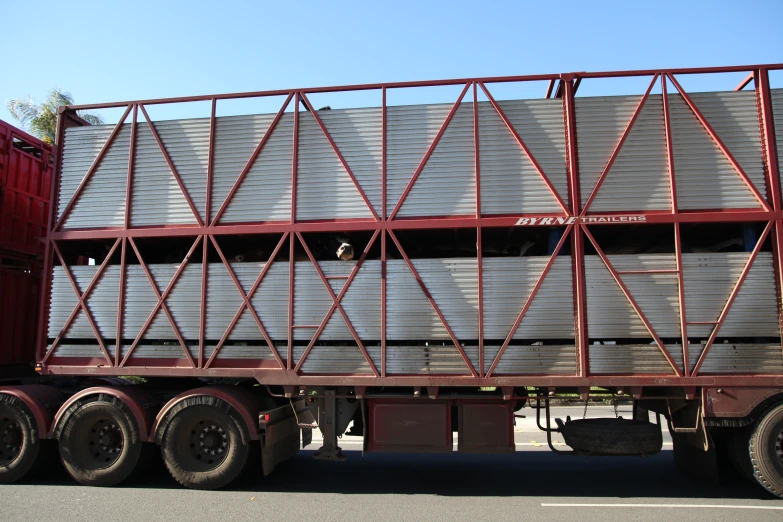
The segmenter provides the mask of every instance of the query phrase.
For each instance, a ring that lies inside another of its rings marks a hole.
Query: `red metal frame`
[[[749,262],[717,321],[710,341],[693,370],[689,364],[687,322],[682,267],[681,223],[768,223],[752,259],[774,226],[773,247],[778,283],[782,273],[783,217],[768,76],[770,69],[783,69],[783,64],[718,68],[579,73],[378,84],[231,94],[72,107],[61,114],[57,141],[61,144],[65,125],[84,123],[71,114],[74,109],[127,107],[120,124],[115,127],[59,219],[56,211],[57,177],[53,183],[51,216],[44,263],[48,280],[42,291],[44,312],[50,289],[53,260],[56,255],[64,266],[56,241],[112,239],[115,249],[121,244],[122,281],[125,277],[127,242],[131,244],[157,295],[158,303],[127,354],[120,359],[124,294],[121,288],[118,309],[118,350],[111,365],[88,368],[92,374],[118,375],[129,371],[123,367],[161,307],[168,317],[192,367],[171,367],[174,361],[152,360],[149,367],[134,364],[133,371],[141,375],[249,375],[276,384],[455,385],[575,385],[699,385],[705,383],[741,383],[752,386],[774,383],[780,376],[696,376],[750,268]],[[321,92],[351,91],[381,89],[382,199],[380,210],[373,207],[318,112],[310,112],[371,212],[373,218],[300,222],[296,216],[299,139],[299,103],[309,104],[308,95]],[[587,227],[639,222],[674,226],[676,270],[656,271],[677,274],[684,361],[684,367],[679,369],[621,280],[623,274],[642,271],[615,271]],[[566,230],[488,371],[484,375],[482,231],[486,228],[525,225],[540,226],[562,226]],[[386,289],[387,233],[394,242],[470,371],[471,376],[386,376]],[[589,369],[584,234],[590,242],[675,371],[677,376],[592,376]],[[566,241],[570,241],[574,283],[575,336],[578,376],[504,376],[498,379],[492,375],[548,272]],[[477,235],[478,289],[479,369],[474,368],[440,309],[397,238],[396,230],[471,228]],[[658,78],[661,77],[672,210],[639,213],[620,212],[590,213],[589,209]],[[760,209],[709,209],[683,212],[678,209],[667,84],[669,80],[761,205]],[[742,87],[755,80],[770,201],[766,202],[676,79],[674,75],[750,71]],[[481,182],[478,99],[480,87],[562,209],[562,213],[491,216],[481,214]],[[398,213],[471,87],[473,92],[476,199],[475,216],[398,217]],[[574,95],[581,80],[632,76],[653,77],[586,202],[581,201]],[[460,85],[462,90],[393,208],[387,206],[387,93],[390,88]],[[485,84],[494,83],[548,80],[548,98],[557,83],[562,100],[569,198],[561,198]],[[289,222],[223,224],[220,220],[292,100],[294,104],[291,217]],[[217,211],[211,205],[217,101],[227,99],[286,95],[286,100]],[[139,107],[197,220],[197,225],[133,227],[130,221],[136,116]],[[206,188],[207,202],[202,221],[144,107],[151,104],[207,100],[212,103]],[[61,230],[63,224],[130,112],[134,112],[126,194],[126,217],[123,227],[92,230]],[[381,250],[381,366],[376,368],[340,303],[378,236]],[[278,353],[249,301],[285,241],[289,241],[289,313],[287,354]],[[302,374],[301,368],[336,310],[342,315],[373,373],[364,375],[330,376]],[[198,243],[202,244],[202,296],[198,362],[194,361],[164,302]],[[204,356],[209,242],[214,247],[242,295],[242,305],[208,360]],[[340,291],[336,295],[301,234],[308,232],[336,233],[371,230],[372,238]],[[279,234],[283,237],[250,291],[245,293],[218,245],[217,236],[244,234]],[[320,325],[294,325],[295,266],[296,236],[334,301]],[[133,240],[146,237],[195,237],[195,244],[161,295]],[[277,361],[258,362],[226,361],[216,369],[214,360],[245,308],[249,309]],[[61,367],[59,357],[49,360],[52,350],[45,354],[46,332],[39,336],[39,359],[48,373],[82,374],[83,367],[75,359]],[[298,328],[312,328],[315,332],[299,362],[293,360],[293,331]],[[86,312],[90,288],[78,297]],[[61,148],[57,152],[57,165],[61,165]]]

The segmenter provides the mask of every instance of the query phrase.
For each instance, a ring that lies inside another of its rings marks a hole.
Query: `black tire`
[[[744,478],[755,483],[754,473],[749,452],[749,447],[750,429],[746,428],[733,428],[726,435],[724,439],[726,446],[726,451],[730,461],[737,472]]]
[[[783,498],[783,404],[778,404],[769,409],[764,415],[753,430],[749,440],[749,454],[755,478],[760,485],[776,496]]]
[[[9,484],[35,476],[52,460],[51,444],[47,445],[48,441],[40,439],[35,419],[27,406],[22,400],[7,394],[0,394],[0,484]]]
[[[175,480],[184,486],[193,489],[211,490],[226,487],[242,475],[251,462],[250,458],[255,445],[251,443],[247,427],[242,419],[230,405],[214,397],[201,396],[190,398],[175,406],[166,418],[161,444],[161,452],[165,465]]]
[[[565,443],[575,450],[593,453],[617,455],[654,454],[662,449],[662,438],[661,429],[659,425],[641,421],[607,418],[574,420],[566,423],[562,430]]]
[[[131,477],[143,467],[142,455],[144,447],[135,417],[123,402],[113,397],[98,396],[90,400],[77,404],[65,422],[59,436],[59,444],[61,460],[67,472],[80,484],[91,486],[114,486]]]

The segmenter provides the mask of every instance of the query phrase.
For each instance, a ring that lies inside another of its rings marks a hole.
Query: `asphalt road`
[[[783,521],[783,500],[775,499],[758,487],[735,477],[716,487],[676,473],[669,439],[665,432],[663,452],[648,458],[589,458],[555,455],[548,450],[544,434],[534,429],[535,418],[519,419],[515,432],[518,453],[511,455],[437,455],[369,454],[362,458],[360,441],[346,436],[340,441],[349,459],[341,464],[313,460],[311,447],[280,467],[268,477],[253,476],[227,490],[213,492],[189,491],[178,486],[160,466],[144,477],[121,487],[103,489],[77,486],[62,470],[52,469],[48,476],[33,483],[0,486],[0,521],[12,521],[159,520],[248,520],[280,522],[305,520],[354,521],[440,521],[527,520],[634,521],[638,520],[739,521]],[[558,408],[553,414],[581,418],[582,408]],[[591,415],[612,415],[611,409],[590,408]],[[622,408],[620,414],[629,417],[631,413]]]

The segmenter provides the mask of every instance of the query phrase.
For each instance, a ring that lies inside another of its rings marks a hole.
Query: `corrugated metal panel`
[[[291,197],[293,134],[293,114],[287,112],[280,120],[221,218],[221,222],[286,221],[291,218]],[[257,146],[263,138],[274,118],[271,114],[259,115],[223,117],[216,119],[216,135],[211,210],[210,215],[214,217]]]
[[[355,345],[348,345],[344,346],[315,346],[308,355],[302,367],[302,373],[333,374],[372,374],[370,367],[360,349]],[[376,348],[377,358],[373,356],[368,347],[368,351],[377,369],[380,365],[380,349]],[[304,347],[300,347],[298,357],[294,356],[297,362],[301,357]]]
[[[181,359],[185,362],[186,358],[181,346],[178,341],[170,341],[165,343],[149,344],[138,344],[134,350],[132,355],[126,364],[133,367],[135,359]],[[198,361],[199,347],[197,343],[188,343],[189,352],[196,362]],[[122,349],[122,354],[127,354],[131,345],[124,345]],[[182,366],[189,364],[186,361]]]
[[[782,179],[783,177],[783,154],[783,89],[771,89],[771,101],[777,146],[778,165],[779,175]]]
[[[427,346],[387,346],[386,350],[387,356],[387,374],[442,374],[469,375],[470,373],[459,352],[452,344],[443,345],[431,343]],[[478,371],[477,347],[465,346],[463,348],[474,366]],[[470,354],[476,354],[475,358]]]
[[[650,95],[647,100],[590,207],[592,211],[634,210],[667,210],[671,208],[670,188],[661,95]],[[581,196],[583,203],[587,201],[639,103],[641,96],[615,96],[607,97],[575,98]]]
[[[703,364],[699,370],[699,374],[721,373],[757,373],[770,374],[783,372],[783,352],[780,344],[749,344],[715,343],[711,347]],[[695,365],[705,345],[689,345],[689,355],[691,366]]]
[[[65,222],[64,228],[120,227],[124,224],[125,202],[130,136],[130,124],[124,124],[107,151],[98,167]],[[58,204],[58,217],[60,217],[87,173],[91,165],[106,142],[115,126],[86,126],[66,129],[64,144]]]
[[[603,345],[593,344],[588,347],[589,361],[589,370],[591,374],[629,374],[633,373],[652,374],[675,374],[674,370],[668,362],[657,344],[619,345],[607,344]],[[667,345],[667,349],[679,368],[683,368],[683,358],[682,345],[676,344]]]
[[[531,375],[576,375],[577,368],[576,364],[577,358],[575,345],[509,345],[505,351],[492,375],[506,375],[510,374]],[[488,371],[501,346],[485,346],[485,371]]]
[[[380,261],[366,261],[360,269],[341,303],[360,339],[365,340],[380,340],[381,307],[380,298]],[[333,302],[329,294],[311,262],[296,262],[295,281],[296,285],[294,309],[295,325],[320,325]],[[352,340],[353,338],[339,311],[336,310],[318,340]],[[355,265],[355,261],[328,261],[318,263],[326,277],[339,276],[348,276]],[[311,340],[315,332],[316,328],[296,328],[294,335],[294,340]],[[346,279],[330,279],[329,282],[335,294],[339,294],[345,283]]]
[[[184,339],[197,342],[199,337],[201,289],[201,265],[188,263],[166,300],[167,304]],[[124,339],[135,339],[152,310],[157,301],[149,281],[140,265],[128,265],[126,277],[126,303],[123,330]],[[165,313],[160,308],[142,339],[175,340],[176,336]],[[148,266],[162,294],[165,290],[178,267],[178,264],[153,264]]]
[[[274,262],[251,299],[252,304],[269,336],[276,341],[287,341],[288,331],[288,320],[287,316],[288,304],[289,266],[287,262]],[[236,286],[222,263],[212,263],[208,268],[206,337],[213,342],[221,339],[231,321],[242,303],[242,299]],[[227,339],[230,341],[264,340],[261,332],[249,311],[245,310]],[[231,263],[232,268],[246,293],[250,289],[266,263],[249,263]]]
[[[482,214],[538,213],[563,211],[548,188],[490,102],[480,102],[479,107],[479,134]],[[497,102],[564,202],[568,199],[562,102],[556,99],[543,100],[520,100]]]
[[[476,211],[475,203],[476,187],[472,103],[462,103],[437,145],[399,212],[400,217],[417,216],[473,215]],[[392,211],[438,132],[452,106],[448,104],[395,107],[388,108],[387,145],[387,212]]]
[[[164,156],[147,123],[137,123],[136,142],[134,152],[133,182],[131,212],[131,225],[138,226],[173,224],[196,224],[196,219],[166,161]]]
[[[371,212],[313,116],[308,111],[299,114],[299,135],[297,201],[297,218],[302,220],[360,218],[371,218]],[[380,214],[381,178],[381,109],[354,109],[321,111],[319,115],[369,200]]]
[[[640,338],[651,339],[652,337],[606,267],[598,256],[585,256],[587,290],[588,331],[591,338],[602,339],[625,338]],[[678,290],[677,274],[659,274],[621,274],[622,280],[659,337],[680,337]],[[676,269],[674,254],[645,254],[643,255],[611,255],[607,257],[616,271],[637,270],[669,270]]]
[[[105,361],[105,356],[97,343],[93,344],[62,344],[58,346],[52,356],[68,358],[99,358]],[[116,349],[115,345],[105,342],[105,346],[111,357],[115,357]],[[51,348],[51,344],[47,346],[47,351]]]
[[[476,260],[467,258],[453,259],[424,259],[412,260],[415,267],[458,339],[477,339],[477,309],[478,311]],[[387,265],[387,338],[397,340],[451,340],[431,305],[404,260],[388,260]]]
[[[116,337],[117,317],[117,303],[119,291],[120,266],[109,265],[87,299],[88,306],[103,338],[112,340]],[[55,266],[51,294],[48,336],[52,339],[59,334],[67,319],[77,304],[77,297],[66,275],[62,266]],[[94,339],[94,334],[84,313],[82,309],[64,338],[75,339]],[[69,267],[72,274],[82,292],[88,287],[99,267],[86,265]]]
[[[505,340],[521,310],[529,297],[549,258],[548,256],[516,257],[483,258],[484,308],[484,339]],[[513,339],[562,339],[574,337],[574,319],[571,257],[557,257],[515,334]]]
[[[687,318],[688,322],[716,321],[738,279],[749,257],[750,253],[710,253],[706,254],[683,254],[683,272]],[[760,252],[757,257],[731,308],[719,333],[719,337],[780,337],[772,258],[771,252]],[[713,328],[711,325],[688,325],[688,336],[709,336]]]
[[[246,343],[235,343],[227,342],[221,348],[216,357],[217,360],[226,359],[269,360],[276,360],[273,353],[266,344],[258,345],[250,345]],[[275,344],[276,349],[284,360],[286,356],[287,345],[283,344]]]
[[[669,95],[674,158],[678,203],[680,209],[753,208],[760,208],[758,202],[678,93]],[[766,196],[757,111],[754,92],[731,92],[696,93],[689,95],[694,103],[741,166],[762,196]]]

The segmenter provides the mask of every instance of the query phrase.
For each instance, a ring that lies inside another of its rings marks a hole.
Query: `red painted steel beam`
[[[120,273],[118,299],[116,331],[116,344],[114,365],[119,366],[120,360],[120,356],[122,349],[124,309],[125,305],[126,280],[127,260],[126,254],[127,246],[127,238],[121,238],[118,240],[122,242],[121,251]]]
[[[259,143],[254,150],[240,174],[216,213],[211,223],[213,227],[217,223],[241,185],[268,141],[271,137],[292,98],[290,93],[276,115]],[[294,148],[294,155],[296,155],[296,148]],[[210,147],[214,147],[211,142]]]
[[[78,201],[81,194],[91,179],[111,145],[123,126],[125,120],[132,109],[133,105],[128,105],[126,110],[113,130],[80,183],[71,199],[63,211],[59,219],[51,230],[56,230],[60,228]],[[59,177],[60,172],[56,172],[56,177]]]
[[[336,86],[325,86],[306,88],[247,92],[150,99],[145,100],[77,105],[68,107],[73,110],[84,110],[123,107],[133,103],[148,105],[199,101],[262,97],[286,95],[298,91],[309,93],[321,93],[345,91],[375,90],[385,88],[389,89],[417,87],[459,85],[476,81],[487,83],[500,83],[530,81],[546,81],[566,76],[573,77],[578,74],[579,78],[609,78],[618,77],[649,76],[657,72],[682,75],[695,74],[745,72],[756,69],[783,70],[783,63],[775,64],[758,64],[735,66],[692,68],[679,68],[660,70],[625,70],[621,71],[565,73],[453,79],[363,84]]]
[[[128,351],[120,363],[120,367],[124,367],[153,321],[158,311],[162,308],[167,318],[168,319],[186,357],[192,368],[196,368],[196,365],[169,308],[165,301],[168,296],[175,286],[178,279],[183,272],[191,256],[203,238],[202,236],[198,236],[183,260],[178,267],[168,284],[164,292],[161,294],[156,282],[143,259],[133,239],[129,239],[131,247],[134,251],[139,263],[146,275],[156,297],[157,301],[151,312]]]
[[[209,142],[207,172],[204,217],[204,223],[212,223],[210,218],[212,202],[212,182],[214,175],[214,161],[216,137],[216,108],[217,100],[213,98],[211,102]]]
[[[534,157],[529,149],[520,136],[511,122],[484,84],[479,84],[490,102],[526,156],[548,188],[553,197],[565,214],[569,214],[569,209],[563,201],[552,183],[546,175],[540,165]]]
[[[587,227],[583,227],[586,236],[592,245],[624,295],[644,325],[675,372],[677,376],[683,376],[681,371],[662,341],[657,334],[648,319],[635,300],[617,272],[609,261],[607,257],[595,240]]]
[[[633,126],[641,112],[659,75],[655,73],[652,80],[644,94],[640,100],[625,129],[619,141],[615,147],[595,185],[582,210],[581,215],[586,213],[596,196],[601,186],[609,172],[629,134]]]
[[[673,74],[667,76],[679,92],[683,99],[702,125],[708,134],[713,140],[737,173],[764,209],[768,211],[772,210],[734,157],[706,119],[701,113],[688,95],[677,81]]]
[[[478,331],[479,368],[478,370],[479,376],[484,377],[484,308],[483,285],[483,251],[482,230],[479,220],[479,225],[476,230],[477,262]],[[477,83],[473,82],[473,122],[474,144],[474,162],[476,193],[476,218],[480,219],[482,211],[481,194],[480,130],[477,91]]]
[[[755,72],[750,72],[746,78],[739,84],[734,88],[734,91],[740,91],[742,90],[754,80],[754,76]]]
[[[84,313],[96,338],[103,355],[110,366],[115,365],[105,345],[100,331],[98,328],[87,302],[90,294],[101,278],[109,263],[111,257],[114,253],[121,240],[117,239],[96,271],[91,281],[85,290],[81,292],[77,283],[67,266],[63,257],[56,243],[52,241],[52,246],[73,289],[78,301],[76,306],[66,321],[60,332],[53,342],[51,347],[43,359],[43,363],[51,356],[65,335],[81,309]]]
[[[390,220],[394,219],[404,203],[413,186],[425,167],[428,161],[457,111],[471,84],[466,83],[457,100],[446,117],[442,125],[413,175],[409,181],[400,198],[388,218]]]
[[[322,120],[316,111],[310,111],[311,114],[327,139],[338,158],[340,162],[350,178],[376,221],[381,220],[374,208],[370,201],[341,152],[335,142]],[[307,105],[311,105],[305,94],[301,93],[302,99]]]
[[[556,81],[557,80],[553,78],[549,80],[549,81],[547,89],[545,96],[547,99],[551,97]]]
[[[487,372],[485,377],[490,377],[493,373],[500,361],[500,360],[514,336],[537,294],[563,246],[568,238],[570,233],[575,225],[569,225],[561,237],[552,255],[551,255],[531,292],[512,326],[510,331]]]
[[[202,237],[202,268],[201,291],[200,313],[199,332],[199,347],[198,368],[204,367],[204,352],[206,344],[207,300],[208,284],[208,278],[209,274],[208,267],[208,244],[207,237]],[[208,220],[208,215],[205,215],[205,220]],[[207,203],[207,208],[209,207],[209,203]],[[213,237],[209,235],[210,239]]]
[[[344,297],[362,266],[370,250],[381,231],[376,231],[366,246],[339,293],[335,297],[333,291],[329,292],[333,302],[322,321],[318,326],[312,338],[294,369],[296,372],[300,372],[305,361],[336,310],[340,305]],[[367,360],[376,376],[380,376],[368,353],[366,356]],[[323,274],[315,259],[310,257],[320,277]],[[328,290],[332,290],[327,277],[321,277]],[[351,325],[349,328],[354,329]]]
[[[731,293],[718,318],[714,328],[704,347],[700,356],[692,371],[692,376],[696,376],[704,362],[732,306],[766,238],[774,222],[770,221],[765,228],[749,257]]]
[[[324,375],[298,375],[293,372],[276,369],[265,369],[241,367],[227,368],[192,369],[187,367],[153,366],[133,367],[133,375],[171,377],[213,377],[217,376],[254,378],[267,385],[318,386],[458,386],[501,386],[569,387],[582,386],[623,387],[639,386],[662,387],[718,387],[773,388],[783,386],[783,376],[771,374],[733,375],[718,375],[678,378],[665,374],[613,375],[584,377],[549,375],[508,376],[487,378],[476,378],[468,376],[442,376],[432,375],[376,377],[366,374]],[[41,373],[47,375],[121,376],[128,374],[128,368],[95,367],[52,364],[43,366]]]
[[[460,342],[457,338],[447,321],[445,317],[429,291],[418,272],[398,240],[394,232],[389,231],[390,236],[409,268],[412,274],[416,280],[448,334],[461,356],[473,377],[479,377],[479,376],[466,354]]]
[[[285,369],[285,365],[265,327],[252,304],[251,299],[262,282],[265,276],[271,268],[274,261],[289,234],[284,234],[273,251],[254,283],[246,294],[241,284],[231,266],[219,246],[214,236],[210,236],[210,240],[238,290],[243,301],[210,357],[204,367],[209,368],[216,358],[220,350],[230,335],[245,309],[250,312],[271,352],[272,352],[281,369]]]

